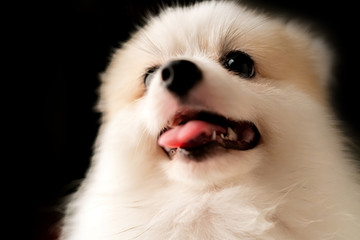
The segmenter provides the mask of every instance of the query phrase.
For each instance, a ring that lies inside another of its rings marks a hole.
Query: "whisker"
[[[151,229],[151,226],[149,226],[145,229],[143,230],[145,231],[143,231],[136,236],[131,239],[137,239],[143,235],[145,233]]]
[[[122,230],[121,231],[117,233],[117,235],[120,234],[125,233],[129,231],[134,230],[138,228],[142,227],[142,225],[138,225],[138,226],[129,227],[129,228]]]

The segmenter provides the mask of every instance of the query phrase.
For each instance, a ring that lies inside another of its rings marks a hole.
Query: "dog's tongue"
[[[192,120],[183,125],[179,125],[174,128],[169,130],[162,134],[158,140],[158,144],[162,147],[173,148],[190,148],[202,145],[207,143],[213,141],[215,136],[213,136],[215,130],[215,134],[222,133],[226,133],[226,129],[220,126],[203,121],[199,120]]]

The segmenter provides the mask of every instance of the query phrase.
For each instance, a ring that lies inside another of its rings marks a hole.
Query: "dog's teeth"
[[[215,141],[216,139],[216,131],[214,130],[212,134],[212,140]]]
[[[236,133],[235,133],[229,126],[227,130],[228,132],[228,136],[229,140],[237,140],[238,137]]]
[[[225,139],[225,137],[223,133],[221,133],[220,136],[222,139]]]

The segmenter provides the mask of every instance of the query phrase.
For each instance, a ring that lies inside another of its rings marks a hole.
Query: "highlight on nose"
[[[162,82],[165,87],[174,94],[180,97],[185,96],[189,91],[191,89],[202,79],[202,74],[200,70],[193,62],[186,60],[174,60],[165,65],[162,70],[161,73]]]

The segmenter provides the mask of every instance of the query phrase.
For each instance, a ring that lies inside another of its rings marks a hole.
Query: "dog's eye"
[[[227,54],[224,59],[223,64],[224,65],[226,69],[235,73],[244,78],[250,78],[254,77],[255,73],[255,69],[253,61],[249,55],[243,52],[239,51],[232,51]]]
[[[146,88],[148,88],[154,75],[156,71],[159,67],[156,66],[156,67],[149,68],[144,76],[144,84]]]

